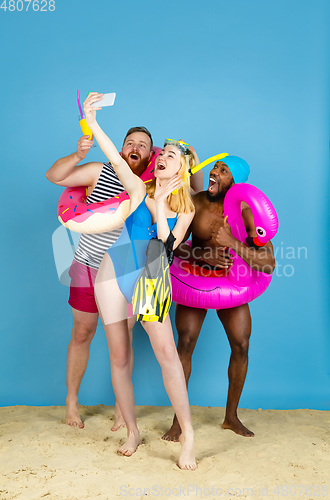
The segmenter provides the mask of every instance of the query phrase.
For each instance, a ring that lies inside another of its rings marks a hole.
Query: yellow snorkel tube
[[[190,169],[189,170],[189,176],[191,176],[203,168],[207,165],[213,162],[218,161],[228,156],[228,153],[222,153],[211,157],[197,165]],[[176,195],[178,191],[176,188],[172,193],[172,194]]]
[[[189,174],[190,176],[194,174],[201,169],[207,165],[213,162],[218,161],[228,156],[228,153],[223,153],[219,154],[209,158],[201,163],[195,166],[191,169],[189,169]]]

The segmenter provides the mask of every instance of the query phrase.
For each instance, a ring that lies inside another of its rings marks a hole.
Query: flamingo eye
[[[260,237],[265,237],[266,235],[266,231],[261,227],[256,227],[256,232],[259,238]]]

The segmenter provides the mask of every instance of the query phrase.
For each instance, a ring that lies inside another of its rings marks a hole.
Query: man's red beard
[[[140,155],[137,153],[133,153],[138,157],[139,161],[137,163],[137,160],[133,161],[123,153],[122,152],[122,157],[128,164],[134,173],[136,173],[140,175],[144,172],[149,162],[148,158],[141,159]]]

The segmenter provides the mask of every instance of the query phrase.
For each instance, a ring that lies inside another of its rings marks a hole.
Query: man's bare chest
[[[192,224],[192,233],[194,237],[201,241],[209,241],[215,238],[218,231],[220,227],[223,227],[224,223],[224,217],[222,213],[216,212],[211,212],[207,210],[197,210]]]

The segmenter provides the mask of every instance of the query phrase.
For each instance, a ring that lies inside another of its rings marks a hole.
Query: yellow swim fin
[[[160,239],[152,239],[149,243],[147,251],[147,259],[146,264],[140,275],[135,287],[132,299],[133,313],[137,315],[137,320],[142,321],[154,321],[163,322],[165,319],[170,308],[172,297],[172,291],[169,270],[169,264],[164,244]]]

